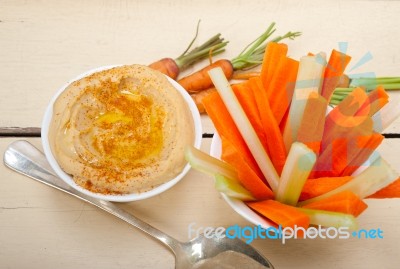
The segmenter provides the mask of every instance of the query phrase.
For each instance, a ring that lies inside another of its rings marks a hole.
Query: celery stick
[[[286,204],[295,206],[297,203],[301,193],[303,187],[316,161],[316,157],[315,153],[302,143],[296,142],[292,144],[285,164],[282,171],[281,178],[276,196],[276,200]]]
[[[312,92],[321,93],[322,76],[326,65],[325,55],[321,53],[315,56],[304,56],[301,58],[294,91],[290,107],[288,120],[284,130],[284,139],[286,150],[289,151],[291,145],[297,138],[298,131],[304,112],[305,107],[310,94]]]
[[[235,198],[244,201],[252,201],[256,200],[249,191],[242,186],[238,181],[234,180],[233,180],[222,175],[217,174],[215,177],[215,186],[216,190],[227,195],[228,196],[232,198]]]
[[[343,227],[347,227],[351,230],[356,230],[358,225],[355,217],[349,214],[327,211],[310,209],[302,208],[297,208],[301,211],[308,215],[310,219],[310,224],[315,225],[320,225],[326,227],[334,227],[338,228]]]
[[[228,164],[209,155],[199,150],[192,146],[188,146],[185,150],[185,156],[187,160],[193,168],[197,170],[215,177],[215,186],[216,190],[225,194],[230,197],[238,199],[245,201],[251,201],[255,199],[249,191],[242,186],[237,178],[237,174],[233,167]]]
[[[374,125],[373,127],[375,131],[380,133],[383,131],[393,122],[400,116],[400,106],[398,102],[396,101],[390,100],[388,104],[385,106],[372,117]]]
[[[264,149],[253,127],[247,117],[244,111],[232,90],[229,83],[220,67],[212,69],[208,72],[213,82],[223,101],[241,134],[253,156],[274,193],[277,191],[279,181],[279,177],[268,155]]]
[[[378,157],[367,169],[360,174],[355,177],[351,180],[343,185],[333,190],[316,197],[298,203],[298,206],[303,206],[310,203],[326,198],[343,191],[350,191],[357,195],[362,199],[372,194],[385,187],[394,181],[398,178],[398,173],[390,167],[388,163],[381,157]]]
[[[350,87],[356,87],[361,86],[365,87],[368,91],[375,89],[376,87],[380,85],[384,87],[386,91],[387,90],[396,90],[400,89],[400,77],[367,77],[363,78],[351,78]]]
[[[204,173],[214,176],[217,174],[219,174],[231,179],[237,179],[237,174],[235,170],[232,166],[227,163],[213,157],[201,151],[190,145],[185,148],[185,158],[193,168]]]

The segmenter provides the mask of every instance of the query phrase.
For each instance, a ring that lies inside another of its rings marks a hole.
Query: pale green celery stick
[[[400,77],[382,77],[374,78],[370,77],[372,78],[351,78],[350,85],[350,87],[356,87],[361,86],[365,87],[368,91],[373,90],[378,86],[381,85],[386,89],[384,90],[396,90],[400,89]]]
[[[283,137],[287,152],[289,151],[292,143],[297,140],[297,134],[304,112],[305,107],[310,94],[312,92],[320,93],[321,91],[320,87],[322,83],[322,75],[326,64],[325,55],[321,53],[314,56],[305,56],[301,57],[294,91],[290,107],[288,120],[285,126]]]
[[[270,159],[256,133],[239,102],[232,90],[229,82],[226,78],[221,68],[217,67],[212,69],[208,72],[213,82],[223,101],[241,134],[249,149],[270,186],[273,192],[276,193],[279,181],[279,177]]]
[[[398,173],[390,167],[390,166],[382,157],[378,157],[365,171],[360,174],[356,176],[351,180],[343,185],[333,190],[316,197],[298,203],[298,206],[303,206],[313,202],[321,200],[344,191],[350,191],[357,195],[358,197],[362,199],[376,192],[385,187],[394,181],[399,177]]]
[[[235,170],[232,166],[227,163],[213,157],[190,145],[185,148],[185,158],[193,168],[197,170],[212,176],[219,174],[231,179],[237,179],[237,174]]]
[[[327,211],[310,209],[302,208],[297,208],[301,211],[308,215],[310,219],[310,224],[315,225],[320,225],[326,227],[334,227],[338,228],[343,227],[347,227],[351,230],[356,230],[358,227],[357,222],[355,217],[349,214]]]
[[[295,206],[297,203],[301,193],[303,187],[316,161],[316,157],[315,153],[302,143],[296,142],[292,144],[286,161],[282,171],[281,178],[279,184],[278,190],[276,194],[276,200],[286,204]]]
[[[374,124],[374,130],[379,133],[383,132],[387,127],[399,117],[400,117],[400,105],[397,101],[389,100],[389,103],[385,106],[372,117]]]
[[[357,87],[363,87],[368,92],[374,90],[378,86],[383,86],[385,90],[400,90],[400,77],[379,77],[377,78],[351,78],[350,81],[349,88],[336,88],[333,94],[332,99],[330,103],[332,105],[336,105],[348,95],[351,92]]]
[[[244,201],[252,201],[256,200],[249,191],[242,186],[238,181],[234,180],[233,180],[222,175],[217,174],[215,177],[215,186],[216,190],[223,193],[232,198],[235,198]]]
[[[233,167],[228,164],[209,155],[199,150],[192,146],[188,146],[185,150],[185,156],[187,160],[192,167],[197,170],[215,177],[215,188],[220,192],[224,193],[228,196],[245,201],[251,201],[256,200],[249,191],[242,186],[237,178],[237,174]]]

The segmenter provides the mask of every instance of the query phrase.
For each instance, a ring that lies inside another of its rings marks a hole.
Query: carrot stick
[[[318,201],[312,202],[302,207],[304,208],[329,211],[334,212],[338,212],[352,215],[355,217],[359,216],[364,210],[368,207],[366,203],[361,200],[358,196],[353,193],[349,191],[344,191],[339,193]]]
[[[255,97],[251,88],[249,81],[241,83],[232,85],[232,89],[234,92],[238,100],[249,120],[260,140],[264,148],[267,152],[269,154],[267,143],[266,134],[263,127],[261,120],[259,111],[256,102]]]
[[[270,188],[267,186],[266,182],[261,179],[247,163],[244,159],[242,153],[235,148],[233,144],[228,141],[225,137],[221,136],[222,143],[223,153],[222,159],[234,167],[237,173],[237,177],[240,182],[256,199],[260,200],[269,199],[273,199],[274,195]]]
[[[229,60],[222,59],[215,62],[194,73],[179,80],[178,81],[179,84],[190,93],[198,92],[202,90],[207,89],[213,86],[211,79],[208,74],[208,71],[212,69],[217,67],[221,67],[224,72],[225,76],[229,79],[233,76],[233,66]]]
[[[343,74],[346,67],[350,61],[351,57],[347,55],[336,50],[332,50],[329,60],[324,73],[324,77],[322,87],[321,95],[329,101],[335,89],[339,82],[341,77]]]
[[[389,185],[373,194],[365,198],[400,198],[400,178],[398,179]]]
[[[254,71],[250,72],[234,72],[232,79],[237,80],[247,80],[253,77],[257,77],[260,76],[260,72],[257,72]]]
[[[389,102],[389,97],[383,87],[376,87],[378,88],[368,94],[368,99],[363,103],[358,111],[357,110],[356,116],[372,116],[377,112],[385,105]]]
[[[294,228],[295,226],[299,227],[308,228],[309,224],[309,217],[304,213],[295,207],[283,204],[274,200],[264,200],[266,201],[252,202],[247,203],[248,206],[263,216],[277,224],[282,226],[283,228],[290,227]]]
[[[328,103],[327,103],[326,99],[317,93],[311,93],[308,100],[305,108],[304,113],[300,126],[297,137],[298,141],[303,143],[311,149],[318,155],[320,151],[321,142],[323,134],[324,128],[326,111]]]
[[[347,190],[351,191],[355,194],[362,199],[371,195],[375,193],[379,190],[387,186],[399,178],[398,174],[383,158],[379,157],[366,169],[361,173],[354,177],[348,182],[328,192],[326,192],[321,195],[298,203],[298,205],[302,206],[316,201],[321,200],[343,191]]]
[[[191,96],[195,103],[200,113],[206,113],[206,111],[203,104],[203,101],[205,97],[217,91],[216,90],[214,87],[212,87],[210,88],[205,90],[197,93],[191,94]]]
[[[216,129],[220,136],[224,136],[229,142],[233,144],[236,149],[242,154],[245,161],[256,173],[260,178],[263,175],[256,162],[234,122],[221,98],[217,91],[207,96],[203,101],[204,106]]]
[[[271,42],[267,45],[265,52],[262,66],[261,71],[261,75],[260,75],[262,83],[267,93],[267,97],[271,100],[270,98],[272,94],[270,87],[273,77],[275,73],[276,67],[283,59],[286,55],[288,48],[286,44]]]
[[[356,139],[356,143],[352,143],[352,147],[348,149],[348,164],[342,170],[341,175],[343,176],[350,175],[360,167],[369,157],[381,143],[385,137],[378,133],[373,133],[372,135],[365,137],[361,136]]]
[[[283,142],[283,138],[278,125],[270,107],[268,99],[265,97],[266,93],[262,85],[261,77],[250,78],[248,81],[253,92],[256,100],[256,104],[258,108],[260,114],[262,126],[263,126],[267,144],[268,151],[267,151],[270,155],[271,160],[278,174],[280,175],[286,160],[287,153]]]
[[[365,126],[365,124],[373,124],[367,119],[368,117],[364,116],[359,116],[355,117],[357,112],[365,102],[368,97],[364,90],[360,88],[357,88],[351,93],[328,114],[325,123],[324,128],[324,132],[321,145],[321,151],[324,151],[332,141],[336,138],[344,136],[355,128],[361,129],[365,127],[367,129],[371,126]]]
[[[287,109],[280,123],[279,122],[279,127],[282,135],[284,132],[284,130],[286,126],[288,119],[289,113],[289,109]]]
[[[320,93],[320,89],[322,76],[326,62],[324,53],[320,53],[315,56],[305,56],[301,57],[297,74],[295,87],[290,105],[288,118],[283,135],[286,149],[288,151],[292,143],[298,140],[298,131],[303,117],[306,104],[311,92]]]
[[[327,148],[320,154],[314,167],[313,171],[310,175],[310,178],[329,177],[336,177],[340,175],[340,172],[335,170],[335,167],[339,166],[340,167],[345,167],[348,163],[347,156],[348,146],[349,140],[345,137],[341,137],[333,140],[331,144],[329,144]]]
[[[347,176],[345,177],[323,177],[312,179],[308,179],[304,185],[299,199],[301,201],[307,200],[321,195],[332,190],[337,188],[346,183],[350,181],[352,178],[351,176]]]
[[[288,57],[284,57],[277,65],[276,71],[268,88],[267,93],[269,100],[273,100],[273,102],[270,102],[271,109],[275,117],[278,124],[280,124],[284,116],[290,105],[294,90],[295,86],[296,80],[299,64],[299,62]]]
[[[215,68],[209,71],[209,74],[230,114],[236,125],[240,127],[239,131],[252,154],[259,167],[272,190],[275,192],[279,183],[279,176],[270,158],[264,149],[255,131],[232,89],[221,68]]]

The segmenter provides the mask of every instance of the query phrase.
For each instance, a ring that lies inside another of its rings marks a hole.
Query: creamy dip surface
[[[172,85],[164,75],[145,66],[135,65],[118,67],[98,72],[71,83],[56,100],[53,107],[53,114],[49,131],[49,139],[52,152],[62,169],[73,177],[74,181],[79,185],[93,192],[105,194],[119,194],[138,193],[150,190],[155,187],[176,177],[185,166],[184,149],[187,145],[194,145],[194,129],[192,116],[188,106],[182,96]]]

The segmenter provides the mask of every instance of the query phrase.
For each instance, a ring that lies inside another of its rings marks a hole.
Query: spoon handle
[[[27,141],[19,140],[10,144],[4,154],[4,164],[13,170],[47,185],[69,194],[84,201],[96,206],[130,224],[162,242],[170,248],[175,254],[180,246],[180,242],[143,221],[123,210],[111,202],[93,198],[79,192],[68,185],[57,177],[48,162],[44,154]]]

